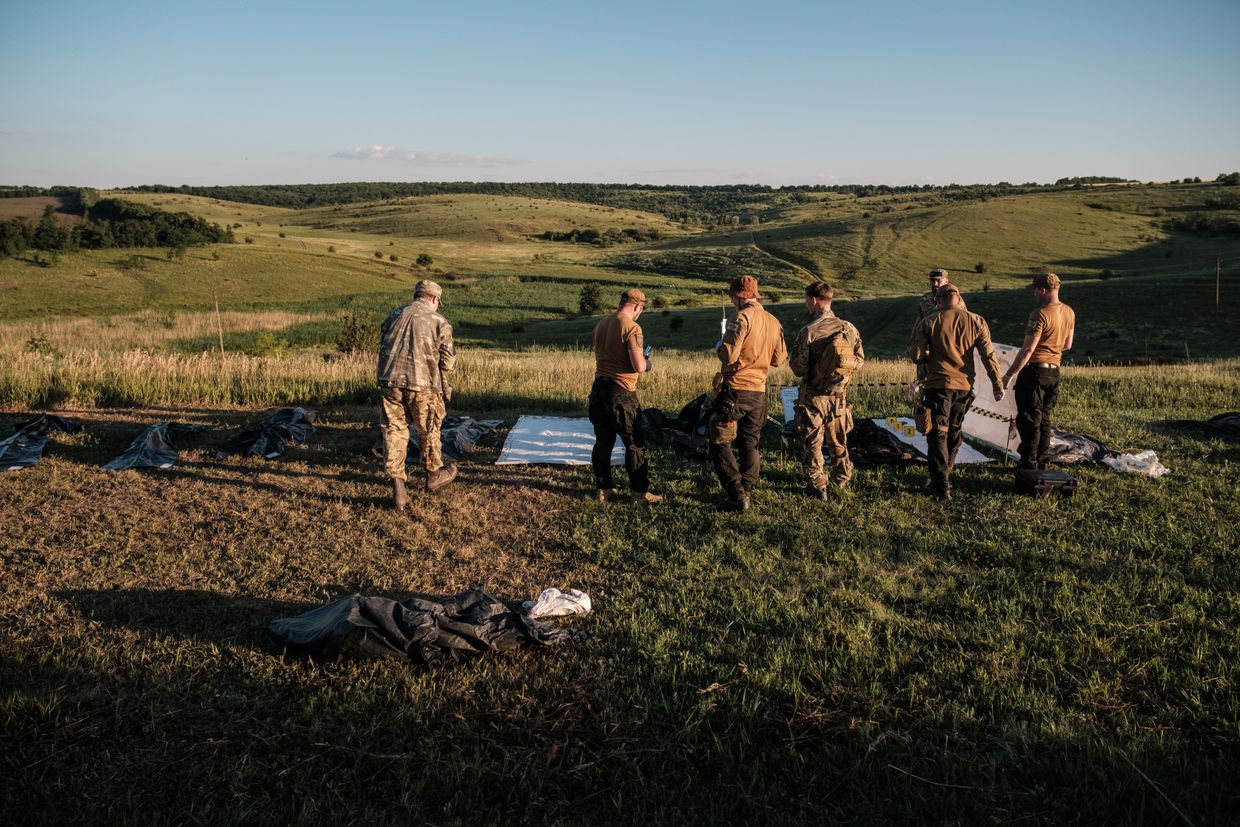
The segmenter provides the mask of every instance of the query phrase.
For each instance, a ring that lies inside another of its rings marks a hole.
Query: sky
[[[1240,0],[904,2],[644,2],[274,2],[0,2],[0,185],[82,186],[274,184],[355,181],[573,181],[672,184],[925,184],[1050,181],[1066,176],[1107,175],[1157,181],[1240,170]]]

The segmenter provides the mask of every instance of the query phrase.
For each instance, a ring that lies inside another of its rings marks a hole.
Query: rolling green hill
[[[633,283],[660,301],[643,319],[651,340],[666,348],[699,349],[713,343],[726,280],[744,271],[758,275],[790,332],[801,324],[800,286],[822,276],[838,287],[840,314],[858,322],[872,354],[896,355],[902,350],[927,270],[948,267],[973,308],[990,318],[997,340],[1018,341],[1031,301],[1022,288],[1036,270],[1053,269],[1065,278],[1064,298],[1080,310],[1077,359],[1178,359],[1235,354],[1240,237],[1225,230],[1238,217],[1233,186],[1190,184],[1071,189],[958,200],[933,192],[755,194],[751,224],[706,228],[677,224],[661,214],[575,201],[482,193],[429,195],[299,209],[264,206],[179,193],[127,193],[120,196],[171,211],[184,211],[234,229],[237,244],[192,247],[180,257],[149,249],[72,252],[50,261],[29,255],[0,261],[1,312],[6,320],[212,310],[216,296],[226,311],[275,310],[316,315],[274,335],[290,346],[332,346],[344,312],[375,325],[388,308],[406,300],[416,279],[436,278],[446,285],[445,310],[471,346],[584,345],[595,319],[573,318],[583,284],[600,282],[608,296]],[[598,234],[598,243],[544,240],[574,231]],[[1223,259],[1223,304],[1214,305],[1214,263]],[[1224,221],[1212,233],[1187,220],[1196,215]],[[207,346],[197,337],[181,344],[192,349]],[[244,350],[252,331],[231,343]]]

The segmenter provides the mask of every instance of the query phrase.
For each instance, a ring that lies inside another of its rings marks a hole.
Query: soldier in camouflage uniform
[[[452,392],[447,376],[454,370],[456,357],[451,325],[438,311],[442,294],[440,284],[426,280],[417,282],[413,302],[393,311],[382,325],[377,375],[382,397],[381,421],[384,439],[385,476],[393,483],[393,508],[399,511],[408,505],[405,465],[411,420],[417,433],[427,477],[427,491],[435,491],[451,482],[457,474],[457,465],[442,466],[440,427]]]
[[[847,451],[847,435],[852,428],[853,418],[845,395],[853,374],[864,364],[864,353],[859,333],[854,325],[835,316],[831,309],[833,290],[827,282],[820,281],[806,286],[805,303],[812,320],[800,330],[791,350],[790,365],[794,375],[803,378],[795,409],[795,427],[803,442],[804,464],[812,493],[823,500],[843,490],[851,478],[853,468]],[[829,476],[824,473],[823,444],[828,448],[831,466]]]

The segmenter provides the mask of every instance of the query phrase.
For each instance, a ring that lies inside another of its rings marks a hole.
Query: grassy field
[[[1217,186],[1105,188],[951,203],[935,195],[775,197],[752,227],[686,228],[653,213],[519,197],[443,196],[291,211],[174,194],[124,196],[233,226],[238,243],[187,250],[111,250],[0,260],[0,440],[31,410],[54,409],[85,424],[82,435],[55,435],[38,467],[0,475],[0,677],[1,811],[10,823],[98,822],[213,823],[463,823],[497,817],[513,823],[975,823],[1229,823],[1240,809],[1240,599],[1238,447],[1171,423],[1240,408],[1237,239],[1169,231],[1165,221],[1198,208]],[[593,503],[586,469],[494,466],[505,431],[523,412],[583,416],[593,359],[585,349],[597,317],[575,314],[582,285],[600,282],[609,301],[633,283],[660,300],[641,319],[657,368],[641,382],[643,404],[673,411],[709,387],[727,275],[757,271],[789,336],[805,321],[799,285],[824,273],[844,294],[836,310],[861,328],[870,358],[851,397],[859,417],[907,413],[912,365],[900,360],[929,266],[947,266],[999,340],[1018,344],[1032,301],[1024,287],[1033,269],[1058,269],[1080,327],[1056,422],[1125,452],[1153,448],[1173,473],[1159,480],[1076,466],[1082,489],[1071,501],[1015,499],[1003,466],[961,468],[952,504],[928,499],[924,465],[860,469],[848,501],[828,504],[805,498],[800,468],[769,428],[755,509],[743,516],[718,516],[711,470],[657,446],[652,453],[658,509]],[[585,588],[596,601],[584,643],[428,670],[383,663],[309,663],[286,656],[265,634],[266,623],[352,592],[399,597],[481,587],[514,602],[550,586]],[[377,458],[373,353],[339,353],[336,339],[352,320],[371,330],[423,278],[439,279],[462,353],[451,412],[505,420],[463,464],[460,482],[436,497],[417,492],[410,515],[390,512]],[[319,439],[274,462],[213,459],[226,434],[287,403],[319,409]],[[110,473],[100,469],[151,421],[209,424],[215,431],[183,439],[181,461],[171,470]],[[574,228],[659,230],[659,240],[602,247],[536,238]],[[1224,256],[1221,305],[1214,306],[1214,256]]]
[[[1064,502],[1012,498],[1003,468],[962,468],[957,501],[945,506],[924,496],[925,467],[860,470],[851,500],[832,506],[803,497],[799,470],[770,437],[755,509],[741,518],[713,513],[716,485],[707,467],[655,449],[655,485],[669,500],[656,510],[590,503],[585,470],[493,466],[502,430],[464,463],[460,483],[439,496],[416,495],[411,515],[390,513],[373,456],[374,408],[324,407],[318,441],[275,462],[212,459],[220,432],[186,439],[180,464],[168,471],[108,473],[100,469],[145,423],[172,418],[228,429],[259,420],[262,411],[216,404],[65,410],[87,426],[84,435],[54,437],[40,466],[0,477],[0,507],[7,516],[0,585],[0,717],[5,735],[3,810],[24,822],[153,820],[183,823],[379,820],[458,823],[496,816],[512,821],[643,823],[696,819],[724,823],[1067,821],[1224,823],[1234,815],[1240,739],[1236,447],[1159,423],[1234,407],[1240,368],[1234,360],[1206,367],[1075,368],[1066,375],[1062,421],[1123,449],[1154,448],[1173,473],[1161,481],[1080,467],[1081,494]],[[313,664],[283,657],[264,624],[347,593],[441,595],[477,585],[514,601],[552,585],[584,588],[596,599],[583,644],[492,658],[459,668],[415,669],[387,663]],[[580,414],[590,365],[586,355],[482,354],[467,362],[455,411],[507,418],[532,409]],[[676,407],[709,381],[709,360],[685,358],[643,392],[649,404]],[[902,411],[896,390],[860,388],[854,404],[866,416]],[[906,365],[873,363],[865,382],[906,378]],[[364,388],[368,364],[360,359],[351,381]]]

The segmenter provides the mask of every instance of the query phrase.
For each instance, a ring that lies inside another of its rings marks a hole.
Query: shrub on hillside
[[[594,315],[601,314],[605,309],[605,304],[602,285],[595,282],[583,285],[579,297],[578,310],[581,315]]]

